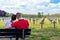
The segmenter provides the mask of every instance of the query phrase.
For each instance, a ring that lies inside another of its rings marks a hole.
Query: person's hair
[[[15,20],[16,20],[16,15],[13,14],[11,17],[11,22]]]
[[[19,13],[16,13],[16,17],[18,20],[21,16],[21,13],[17,12]]]

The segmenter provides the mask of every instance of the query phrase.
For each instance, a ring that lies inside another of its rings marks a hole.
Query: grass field
[[[29,24],[31,25],[28,27],[32,29],[31,34],[29,38],[26,38],[26,40],[60,40],[60,25],[56,19],[57,24],[56,22],[56,28],[54,30],[54,27],[52,23],[46,18],[44,22],[43,29],[41,29],[41,23],[40,25],[41,19],[35,21],[35,23],[34,25],[32,20],[29,20]],[[6,21],[0,21],[0,28],[4,28],[4,25]],[[54,21],[54,20],[53,19],[53,21]]]

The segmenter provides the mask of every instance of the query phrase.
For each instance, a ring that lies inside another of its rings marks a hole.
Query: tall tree
[[[43,11],[42,13],[42,18],[43,16]]]
[[[6,16],[6,13],[8,13],[2,10],[0,10],[0,15],[1,17]]]
[[[39,11],[38,13],[38,17],[40,17],[41,19],[42,15]]]

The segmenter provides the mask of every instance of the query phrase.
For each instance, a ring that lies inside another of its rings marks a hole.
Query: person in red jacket
[[[14,22],[4,29],[8,29],[14,27],[17,29],[28,29],[29,28],[29,24],[28,20],[22,19],[17,20],[19,21]],[[21,16],[20,17],[21,19]]]
[[[11,26],[16,28],[17,29],[28,29],[29,25],[28,21],[23,19],[21,19],[11,24]]]

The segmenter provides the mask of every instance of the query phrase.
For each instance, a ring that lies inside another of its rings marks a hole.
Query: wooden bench
[[[18,38],[22,38],[20,39],[25,40],[25,39],[27,36],[28,38],[31,33],[31,29],[0,29],[0,38],[8,38],[13,37],[11,38],[16,38],[16,40],[18,40]]]

